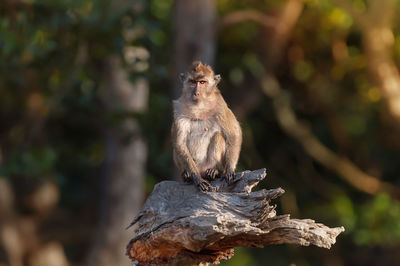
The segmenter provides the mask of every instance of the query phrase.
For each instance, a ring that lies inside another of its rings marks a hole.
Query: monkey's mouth
[[[192,101],[197,102],[200,100],[201,96],[200,95],[192,94]]]

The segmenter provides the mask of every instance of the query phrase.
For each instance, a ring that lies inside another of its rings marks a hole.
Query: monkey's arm
[[[225,165],[225,177],[229,182],[233,178],[234,172],[238,161],[241,148],[242,140],[242,133],[240,125],[231,110],[227,107],[224,112],[220,117],[222,130],[224,135],[226,139],[226,149],[224,161]]]
[[[172,129],[172,134],[174,153],[174,158],[178,167],[182,168],[181,171],[186,171],[190,174],[199,174],[199,171],[190,153],[186,144],[186,138],[188,134],[188,129],[185,127],[184,122],[178,119],[173,122]]]

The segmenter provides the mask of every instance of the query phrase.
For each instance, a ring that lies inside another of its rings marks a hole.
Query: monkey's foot
[[[225,179],[228,184],[231,184],[234,178],[234,171],[231,171],[230,170],[226,171],[223,175],[224,180]]]
[[[201,190],[199,191],[205,192],[209,192],[214,191],[214,189],[208,181],[204,179],[199,176],[195,176],[197,177],[193,177],[193,181],[196,186]]]
[[[205,170],[205,178],[210,181],[214,180],[219,176],[219,172],[218,169],[212,168]]]
[[[184,170],[181,175],[184,181],[184,182],[191,183],[193,181],[192,177],[189,173],[188,171]]]

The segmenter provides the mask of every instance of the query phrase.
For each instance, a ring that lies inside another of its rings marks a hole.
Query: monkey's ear
[[[180,72],[179,77],[182,82],[185,80],[185,75],[186,77],[185,73],[181,73]]]
[[[220,82],[221,78],[222,77],[218,74],[214,76],[215,85],[216,85]]]

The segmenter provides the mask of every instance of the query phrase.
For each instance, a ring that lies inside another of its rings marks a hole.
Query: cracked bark
[[[238,246],[251,247],[261,247],[265,245],[286,243],[305,246],[312,245],[329,249],[335,242],[338,235],[344,231],[344,227],[329,228],[310,219],[291,219],[289,215],[276,215],[275,206],[269,202],[285,192],[280,188],[267,190],[251,191],[266,175],[265,168],[254,171],[247,171],[236,174],[233,184],[228,186],[223,180],[215,180],[212,184],[217,188],[217,192],[201,193],[193,185],[171,181],[165,181],[157,184],[142,209],[129,226],[136,225],[135,234],[127,246],[127,254],[135,265],[204,265],[210,263],[216,264],[222,260],[231,258],[234,254],[233,248]]]

